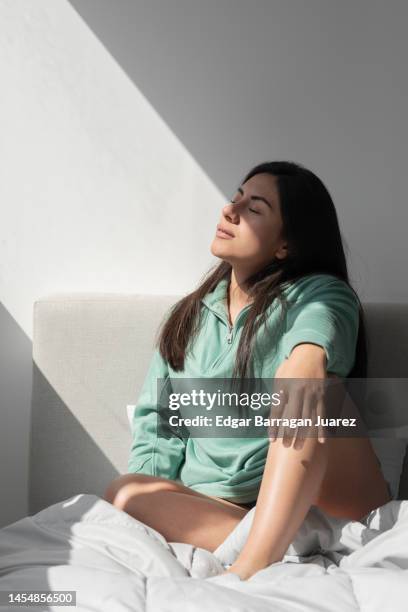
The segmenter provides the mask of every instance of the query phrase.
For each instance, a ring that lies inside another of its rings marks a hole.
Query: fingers
[[[284,410],[284,418],[291,420],[298,422],[298,419],[302,418],[302,414],[304,401],[304,390],[302,387],[298,387],[292,390]],[[283,444],[286,446],[290,446],[294,437],[295,439],[296,437],[298,426],[295,427],[283,426],[282,431]]]
[[[326,415],[325,405],[324,398],[320,397],[317,401],[316,408],[316,416],[318,420],[318,442],[324,444],[326,440],[325,430],[322,424],[322,419],[324,419]]]
[[[281,403],[271,411],[270,416],[273,420],[273,424],[268,427],[268,434],[270,442],[274,442],[278,436],[282,437],[284,445],[290,445],[293,439],[296,435],[297,427],[284,425],[279,421],[286,418],[289,423],[296,421],[302,417],[303,405],[303,400],[304,390],[302,386],[295,386],[292,380],[290,395],[288,392],[288,385],[284,384],[281,395],[282,399]]]
[[[284,388],[280,390],[282,399],[281,403],[271,411],[273,424],[268,427],[268,435],[270,442],[274,442],[279,435],[282,437],[284,445],[290,445],[295,438],[295,448],[302,448],[306,437],[312,437],[317,436],[319,443],[326,443],[326,431],[323,424],[326,416],[325,387],[325,380],[292,379],[279,386]],[[289,425],[280,422],[284,419],[288,420]]]
[[[299,428],[296,439],[295,444],[295,448],[302,448],[304,444],[306,437],[313,437],[315,433],[314,430],[314,424],[316,421],[316,401],[314,396],[309,393],[305,393],[303,397],[302,418],[304,419],[305,425]],[[308,423],[310,418],[311,424]]]
[[[281,380],[280,391],[279,389],[280,397],[280,401],[279,405],[272,408],[269,417],[277,420],[281,418],[284,413],[286,404],[288,400],[289,396],[286,386],[285,382]],[[268,436],[270,442],[274,442],[277,438],[280,426],[276,424],[272,424],[268,429]]]

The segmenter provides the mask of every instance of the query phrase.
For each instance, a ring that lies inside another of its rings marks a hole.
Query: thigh
[[[119,477],[112,482],[105,495],[105,499],[114,505],[162,534],[167,541],[187,543],[206,549],[212,552],[221,544],[246,514],[248,510],[225,500],[199,493],[175,481],[159,477],[137,474],[126,474]]]
[[[378,461],[368,438],[328,438],[326,442],[329,446],[328,466],[317,498],[314,503],[327,512],[334,516],[358,520],[374,509],[390,501],[389,491]]]
[[[115,478],[109,485],[105,492],[104,498],[111,503],[114,496],[127,485],[132,485],[144,488],[149,491],[161,490],[176,491],[195,496],[208,501],[212,500],[217,503],[236,508],[241,509],[241,505],[219,497],[207,495],[194,490],[177,481],[161,477],[135,473],[127,473]]]

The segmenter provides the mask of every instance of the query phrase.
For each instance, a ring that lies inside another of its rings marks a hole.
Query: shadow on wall
[[[51,386],[37,366],[33,362],[33,394],[29,465],[29,500],[28,507],[30,516],[51,505],[81,493],[90,493],[102,497],[110,481],[118,476],[119,472],[73,413]],[[106,431],[107,443],[120,444],[120,440],[114,438],[114,427]],[[130,432],[128,445],[125,440],[123,447],[126,451],[130,443]]]
[[[0,528],[27,515],[28,451],[32,361],[32,345],[31,341],[2,303],[0,303],[0,463],[1,467],[0,476],[1,505],[0,510]]]

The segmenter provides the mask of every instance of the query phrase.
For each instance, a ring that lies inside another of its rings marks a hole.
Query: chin
[[[225,256],[228,252],[228,248],[223,248],[223,246],[219,245],[214,242],[213,242],[210,247],[210,251],[214,256],[219,257],[225,260]]]

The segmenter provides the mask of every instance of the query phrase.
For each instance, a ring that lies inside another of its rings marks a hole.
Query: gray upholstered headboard
[[[165,311],[182,296],[104,294],[100,293],[51,294],[34,303],[32,412],[30,441],[29,514],[79,493],[92,493],[102,496],[109,482],[118,475],[127,472],[127,461],[131,443],[131,436],[125,406],[136,403],[153,349],[155,335]],[[364,304],[371,347],[371,360],[369,364],[369,377],[406,377],[408,360],[408,304]],[[408,461],[406,457],[399,497],[408,498]]]

